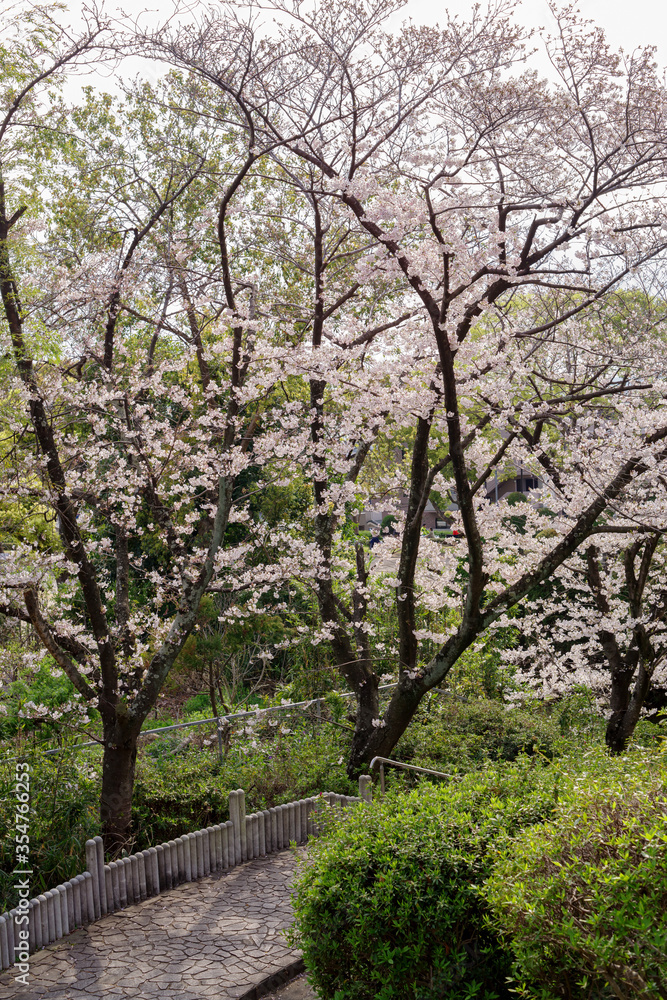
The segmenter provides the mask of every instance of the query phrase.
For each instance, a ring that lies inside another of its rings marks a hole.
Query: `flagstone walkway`
[[[140,1000],[159,997],[163,1000],[234,1000],[247,996],[253,1000],[253,987],[300,959],[300,953],[289,948],[282,933],[292,920],[290,895],[296,860],[289,850],[261,859],[257,859],[223,873],[186,884],[101,919],[31,957],[28,987],[16,982],[13,968],[0,974],[0,1000]]]

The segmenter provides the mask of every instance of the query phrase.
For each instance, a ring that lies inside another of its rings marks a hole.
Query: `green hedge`
[[[312,851],[295,889],[294,900],[296,922],[291,942],[302,949],[311,980],[324,1000],[403,1000],[432,997],[495,999],[508,996],[504,982],[510,972],[511,955],[485,923],[486,908],[478,888],[490,871],[489,846],[500,836],[545,819],[554,809],[554,771],[525,758],[515,763],[468,776],[444,788],[426,785],[407,795],[393,794],[383,801],[352,810]]]
[[[425,784],[409,794],[393,792],[384,800],[354,810],[330,824],[331,829],[313,849],[296,885],[294,943],[302,948],[311,978],[323,1000],[407,1000],[522,997],[535,1000],[666,1000],[667,984],[667,754],[643,746],[615,759],[599,747],[573,752],[549,763],[538,757],[498,763],[442,788]]]
[[[609,997],[665,1000],[667,992],[667,768],[659,763],[659,757],[640,751],[615,761],[597,752],[579,760],[564,783],[555,817],[547,824],[524,830],[501,855],[484,892],[496,915],[496,926],[506,933],[516,955],[515,973],[523,996],[544,1000]]]

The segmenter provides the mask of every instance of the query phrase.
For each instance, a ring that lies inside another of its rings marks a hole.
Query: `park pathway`
[[[289,850],[268,857],[256,859],[225,872],[182,885],[170,891],[114,913],[30,957],[30,985],[19,985],[11,968],[0,974],[0,1000],[118,1000],[159,998],[169,1000],[235,1000],[249,993],[255,985],[299,959],[300,953],[289,948],[282,933],[292,919],[290,895],[296,860]]]

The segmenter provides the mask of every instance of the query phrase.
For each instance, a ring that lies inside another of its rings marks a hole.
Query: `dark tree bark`
[[[102,773],[102,785],[100,801],[100,814],[104,835],[105,851],[112,856],[117,856],[128,844],[132,831],[132,804],[137,752],[137,740],[142,722],[123,723],[116,717],[109,725],[104,727],[104,749]]]
[[[648,635],[645,623],[637,621],[630,643],[623,649],[614,634],[606,630],[599,631],[599,640],[609,668],[611,681],[610,702],[611,714],[607,724],[605,738],[607,746],[612,753],[619,754],[625,751],[633,735],[645,703],[658,654]],[[632,616],[636,621],[644,614],[643,600],[653,557],[660,537],[657,533],[646,539],[638,539],[626,548],[623,555],[626,588]],[[610,607],[602,581],[602,572],[597,548],[592,544],[587,550],[587,580],[598,610],[603,614],[608,614]],[[653,613],[661,617],[663,608],[653,608]]]

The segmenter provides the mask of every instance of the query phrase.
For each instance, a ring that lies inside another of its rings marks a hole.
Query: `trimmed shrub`
[[[485,924],[486,907],[478,887],[490,871],[489,845],[498,837],[544,819],[554,808],[554,775],[549,768],[524,758],[514,764],[470,775],[444,788],[425,784],[409,795],[390,795],[384,800],[349,810],[313,848],[294,892],[295,919],[291,942],[302,949],[312,982],[324,1000],[400,1000],[424,998],[499,998],[509,996],[504,985],[511,966],[511,954]]]
[[[483,892],[495,914],[495,923],[511,943],[516,956],[515,972],[521,996],[542,1000],[603,998],[663,1000],[667,994],[667,770],[657,757],[640,751],[612,760],[598,751],[571,761],[571,774],[563,782],[556,814],[548,823],[523,830],[504,850]]]

